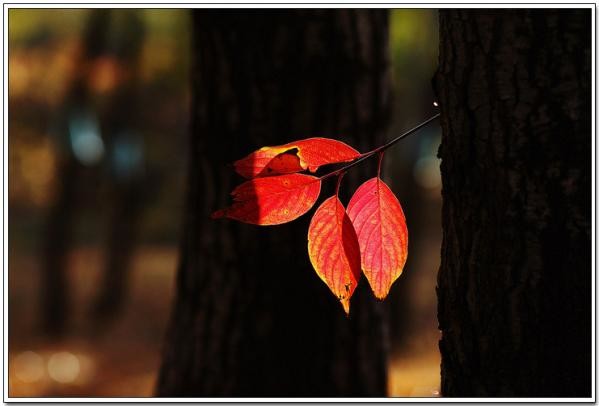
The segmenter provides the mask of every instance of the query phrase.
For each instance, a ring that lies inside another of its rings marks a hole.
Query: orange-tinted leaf
[[[242,176],[249,179],[256,177],[267,176],[286,173],[298,172],[307,169],[311,172],[315,172],[321,165],[351,161],[361,155],[359,152],[343,142],[326,138],[314,137],[278,146],[264,147],[250,154],[246,157],[234,163],[235,169]]]
[[[308,237],[308,249],[311,262],[317,273],[340,301],[346,312],[349,313],[349,301],[356,287],[360,274],[360,251],[357,238],[352,224],[343,206],[336,195],[323,202],[314,215],[309,226]]]
[[[295,153],[285,152],[273,157],[260,173],[259,176],[270,176],[280,174],[294,173],[304,170],[301,166],[299,157]]]
[[[376,177],[367,181],[359,187],[348,204],[347,212],[354,226],[360,246],[362,269],[376,297],[383,300],[387,295],[393,282],[398,278],[402,271],[407,258],[408,233],[405,218],[400,203],[386,184],[380,178]]]
[[[275,225],[292,221],[308,211],[315,203],[320,192],[320,179],[313,176],[300,174],[285,175],[254,179],[246,182],[235,188],[232,193],[234,202],[231,207],[213,213],[212,218],[226,217],[248,223],[260,225]]]

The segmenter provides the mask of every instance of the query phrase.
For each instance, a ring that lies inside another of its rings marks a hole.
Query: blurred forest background
[[[143,9],[136,10],[10,9],[9,20],[9,396],[152,396],[173,294],[185,189],[189,110],[190,16],[187,10]],[[405,270],[386,300],[391,320],[392,354],[388,385],[390,396],[438,396],[439,364],[435,285],[441,246],[441,186],[437,151],[440,140],[440,127],[431,126],[388,151],[383,175],[402,201],[410,232],[409,255]],[[436,9],[391,10],[390,54],[393,66],[394,120],[386,138],[391,138],[434,114],[431,80],[437,65],[438,29]]]

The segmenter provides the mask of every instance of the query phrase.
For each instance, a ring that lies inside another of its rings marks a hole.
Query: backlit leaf
[[[226,217],[248,223],[260,225],[274,225],[289,222],[306,213],[315,203],[320,192],[320,180],[313,176],[301,174],[284,175],[254,179],[246,182],[235,188],[232,193],[234,202],[231,207],[217,211],[212,214],[212,218]]]
[[[260,172],[259,176],[270,176],[279,174],[283,174],[299,172],[305,170],[301,166],[299,157],[295,153],[285,152],[278,155],[271,159],[265,168]]]
[[[279,146],[272,146],[264,147],[235,162],[234,164],[236,172],[248,179],[265,176],[297,172],[308,169],[310,172],[314,172],[322,165],[335,163],[348,162],[360,156],[359,152],[343,142],[326,138],[316,137],[297,141]]]
[[[340,301],[345,311],[349,314],[349,301],[357,285],[360,274],[360,249],[354,228],[343,206],[336,195],[323,202],[314,214],[309,227],[308,236],[308,249],[310,260],[317,273]]]
[[[358,239],[360,248],[362,269],[376,297],[383,300],[387,295],[393,282],[400,276],[407,258],[408,233],[405,218],[400,203],[386,184],[380,178],[376,177],[367,181],[359,187],[348,204],[347,212],[354,226]]]

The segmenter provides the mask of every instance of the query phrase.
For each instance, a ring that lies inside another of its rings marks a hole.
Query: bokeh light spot
[[[426,189],[435,189],[441,186],[441,178],[439,166],[439,160],[433,157],[422,157],[415,163],[413,171],[414,179],[418,185]]]
[[[49,360],[47,365],[48,373],[52,379],[60,383],[71,383],[78,377],[80,370],[80,364],[78,359],[74,354],[67,352],[60,352],[52,355]]]
[[[99,162],[102,158],[104,154],[104,144],[100,135],[98,125],[92,117],[84,116],[76,116],[71,118],[69,125],[71,144],[74,154],[79,161],[85,165],[93,165]]]
[[[42,357],[38,354],[32,351],[26,351],[16,356],[13,360],[14,373],[17,378],[23,382],[28,383],[32,383],[41,379],[44,374],[44,363]]]

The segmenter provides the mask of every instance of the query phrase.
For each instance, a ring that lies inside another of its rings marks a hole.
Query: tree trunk
[[[49,209],[43,251],[44,263],[41,276],[40,309],[42,330],[47,335],[57,337],[62,336],[65,332],[70,314],[71,298],[71,291],[67,276],[67,255],[71,245],[75,211],[78,209],[77,190],[82,178],[88,171],[77,159],[71,150],[59,155],[57,198]],[[87,84],[88,76],[86,66],[105,51],[106,41],[106,28],[110,20],[110,9],[96,9],[91,11],[87,20],[86,29],[83,40],[84,49],[77,62],[79,71],[72,83],[65,101],[64,111],[60,113],[58,126],[61,138],[69,140],[68,123],[74,110],[83,110],[90,105],[90,91]],[[67,145],[70,140],[62,142]],[[72,147],[64,145],[66,149]]]
[[[591,396],[591,14],[590,10],[554,10],[470,11],[448,10],[440,12],[440,64],[436,82],[442,115],[443,138],[440,151],[443,186],[443,230],[442,262],[438,278],[439,320],[442,337],[440,344],[442,359],[442,395],[447,396]]]
[[[139,106],[142,101],[140,95],[140,59],[144,41],[145,31],[139,10],[119,10],[113,17],[114,31],[125,39],[113,42],[106,52],[109,57],[114,58],[122,69],[128,72],[129,78],[115,88],[110,96],[110,102],[101,113],[102,130],[108,151],[107,164],[110,176],[110,212],[105,249],[107,259],[98,294],[92,308],[92,314],[95,318],[100,329],[105,330],[106,324],[117,318],[122,312],[129,287],[128,281],[134,253],[139,239],[139,226],[146,197],[144,191],[146,185],[143,171],[144,161],[143,139],[138,130],[141,123],[140,109],[132,106]]]
[[[307,253],[309,214],[292,223],[275,227],[258,227],[226,220],[216,221],[209,218],[211,211],[229,204],[229,192],[243,179],[234,175],[230,163],[261,147],[314,136],[338,138],[364,151],[380,143],[389,117],[389,67],[386,11],[371,10],[315,11],[203,11],[193,13],[194,63],[192,67],[193,92],[190,173],[175,304],[171,318],[157,390],[159,396],[384,396],[386,391],[386,330],[382,305],[373,299],[363,279],[353,298],[351,314],[347,318],[340,305],[311,267]],[[359,180],[354,177],[342,186],[348,189]],[[321,197],[333,194],[328,184]]]

